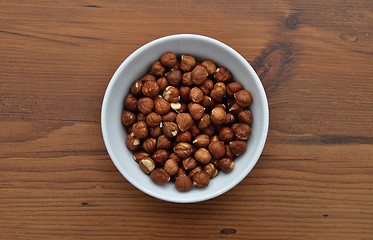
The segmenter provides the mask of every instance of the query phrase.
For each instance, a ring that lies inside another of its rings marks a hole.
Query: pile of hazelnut
[[[141,169],[157,184],[164,184],[172,179],[175,183],[176,190],[187,191],[195,187],[204,187],[208,185],[211,178],[215,177],[220,169],[225,173],[232,171],[234,164],[234,158],[246,152],[246,140],[251,136],[252,113],[248,108],[252,102],[252,97],[249,91],[245,90],[242,84],[231,80],[232,76],[229,70],[224,67],[217,67],[213,61],[209,60],[199,62],[192,56],[184,54],[180,58],[180,62],[174,53],[168,52],[162,55],[159,61],[154,62],[151,67],[150,73],[145,75],[141,80],[136,80],[132,85],[129,94],[125,97],[122,121],[128,133],[127,140],[127,147],[134,152],[134,159],[138,162]]]

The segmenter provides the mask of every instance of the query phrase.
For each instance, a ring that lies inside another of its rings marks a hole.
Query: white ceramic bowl
[[[247,61],[238,53],[228,46],[217,40],[204,36],[188,34],[182,34],[168,36],[155,40],[141,47],[134,52],[122,63],[113,76],[107,88],[102,105],[101,122],[103,137],[108,152],[116,167],[129,182],[142,191],[152,196],[166,201],[182,203],[198,202],[216,197],[226,192],[243,180],[252,169],[261,155],[267,136],[269,120],[269,115],[267,99],[261,81]],[[232,172],[225,174],[221,172],[211,180],[207,187],[199,189],[195,188],[187,192],[178,192],[172,183],[161,185],[154,184],[148,175],[144,174],[133,159],[133,153],[126,148],[126,138],[127,134],[121,122],[121,117],[124,99],[133,81],[139,79],[148,72],[153,62],[160,58],[163,52],[171,51],[179,55],[184,53],[192,55],[201,60],[210,59],[216,62],[217,66],[224,66],[230,70],[234,80],[242,83],[246,89],[252,93],[253,103],[250,108],[253,114],[252,135],[248,141],[247,150],[243,155],[235,159],[235,166]]]

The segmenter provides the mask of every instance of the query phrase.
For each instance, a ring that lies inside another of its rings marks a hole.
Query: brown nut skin
[[[138,123],[140,121],[145,121],[146,119],[146,115],[140,112],[140,113],[137,114],[137,119]]]
[[[225,155],[225,149],[224,142],[220,141],[214,141],[209,144],[208,148],[212,156],[216,159],[220,159],[224,157]]]
[[[139,162],[141,159],[146,158],[151,158],[151,154],[148,153],[142,150],[135,152],[133,156],[133,159],[137,162]]]
[[[190,102],[189,101],[189,95],[191,88],[187,86],[180,86],[179,90],[181,102],[182,101],[186,103]]]
[[[192,86],[194,84],[193,81],[192,76],[192,72],[187,72],[183,74],[182,77],[182,84],[186,86]]]
[[[141,142],[139,138],[135,137],[134,133],[133,132],[127,135],[126,144],[129,150],[130,149],[131,151],[135,151],[140,148],[141,144]]]
[[[247,90],[241,90],[237,92],[234,95],[235,98],[237,103],[238,104],[242,107],[244,108],[252,104],[252,100],[253,101],[251,93]]]
[[[211,155],[209,151],[207,149],[203,148],[200,148],[195,152],[194,157],[197,161],[204,165],[208,164],[211,160]]]
[[[184,174],[185,175],[187,174],[184,168],[183,167],[179,167],[178,171],[173,177],[172,175],[172,180],[175,181],[182,175]]]
[[[214,87],[211,92],[210,95],[212,99],[218,102],[222,101],[222,99],[226,96],[226,92],[225,88],[218,86],[216,87]]]
[[[215,159],[212,159],[211,162],[217,169],[218,170],[220,170],[219,164],[219,160]]]
[[[197,161],[192,157],[188,157],[184,159],[183,158],[182,164],[183,168],[187,171],[194,169],[197,165]]]
[[[231,75],[230,71],[224,67],[220,67],[215,71],[214,75],[214,79],[219,82],[226,82],[230,81],[232,76]]]
[[[123,125],[127,127],[128,126],[129,126],[133,125],[136,121],[136,115],[133,113],[127,110],[124,110],[122,113],[122,121]]]
[[[151,180],[155,183],[159,185],[164,184],[170,180],[170,177],[164,169],[160,168],[155,168],[150,174]]]
[[[149,153],[154,153],[155,149],[156,151],[156,146],[157,140],[154,138],[148,137],[150,138],[146,138],[143,142],[142,147],[144,150],[145,151]]]
[[[214,124],[219,125],[224,123],[226,119],[226,112],[221,108],[215,107],[211,112],[211,120]]]
[[[211,75],[215,73],[216,69],[216,65],[214,61],[210,60],[206,60],[202,62],[201,65],[206,68],[207,71],[209,75]]]
[[[211,136],[215,134],[216,130],[214,125],[212,124],[210,124],[207,128],[203,129],[203,133],[209,135],[207,136]]]
[[[160,61],[157,61],[153,63],[151,67],[150,73],[156,76],[160,77],[164,75],[166,71],[165,65],[164,67]]]
[[[148,129],[145,121],[140,121],[134,124],[132,129],[134,134],[136,138],[141,138],[139,139],[146,138],[148,135]]]
[[[157,80],[155,76],[151,74],[147,74],[141,78],[142,83],[143,82],[150,81],[156,81]]]
[[[208,73],[205,67],[201,66],[202,65],[198,65],[193,69],[192,74],[192,79],[193,83],[198,85],[203,83],[206,79],[208,75]]]
[[[178,176],[178,177],[175,181],[175,188],[179,191],[188,191],[192,189],[193,188],[193,184],[191,179],[187,176],[184,174],[182,174]]]
[[[131,93],[130,93],[125,97],[124,102],[124,108],[128,110],[133,112],[137,110],[138,104],[138,102],[135,96]]]
[[[165,135],[169,138],[173,138],[174,137],[178,134],[179,130],[177,124],[174,122],[163,122],[162,130],[164,134]]]
[[[208,109],[213,108],[215,104],[212,98],[206,95],[204,95],[203,99],[200,104],[204,107]]]
[[[151,158],[155,161],[154,162],[161,166],[163,166],[167,159],[169,159],[169,152],[163,149],[160,149],[155,152],[154,153]]]
[[[218,136],[216,135],[210,137],[210,142],[219,141],[220,141]]]
[[[176,122],[180,130],[180,131],[184,132],[189,130],[193,125],[194,122],[192,116],[188,113],[178,113],[176,117]]]
[[[182,160],[176,153],[172,152],[171,154],[170,152],[169,159],[172,159],[176,161],[179,167],[181,164]]]
[[[211,118],[209,114],[204,113],[202,118],[200,119],[198,123],[198,127],[203,130],[204,129],[208,127],[211,123]]]
[[[171,176],[175,175],[178,171],[179,167],[177,163],[174,159],[168,159],[164,164],[164,170]]]
[[[181,82],[182,78],[182,74],[180,70],[172,70],[168,72],[165,75],[166,78],[168,82],[172,85],[177,85]]]
[[[160,126],[155,126],[157,127],[150,128],[149,131],[149,135],[154,138],[158,138],[162,133],[162,128],[161,130]]]
[[[190,130],[192,134],[193,139],[194,138],[197,137],[200,133],[201,131],[197,125],[195,122]]]
[[[226,116],[226,121],[223,123],[226,125],[231,125],[236,122],[236,120],[235,116],[231,113],[227,113]]]
[[[162,77],[158,79],[157,80],[156,82],[159,87],[159,91],[160,93],[164,91],[169,85],[169,83],[165,77]]]
[[[181,70],[180,65],[179,61],[178,63],[177,61],[176,64],[170,69],[173,70]]]
[[[183,132],[179,132],[176,137],[176,141],[179,142],[186,142],[190,143],[192,140],[192,135],[190,131],[187,131]]]
[[[155,127],[159,126],[162,119],[162,117],[158,114],[154,112],[152,112],[146,116],[146,124],[150,127]]]
[[[190,91],[189,96],[189,100],[196,103],[200,103],[203,99],[204,95],[202,91],[199,87],[193,87]]]
[[[142,171],[147,174],[151,173],[154,169],[155,168],[155,164],[153,160],[149,157],[144,157],[146,158],[142,158],[139,162],[139,165]]]
[[[163,98],[168,101],[171,102],[177,103],[180,99],[180,95],[179,91],[176,87],[172,86],[168,86],[164,91],[163,94]]]
[[[210,177],[211,178],[215,177],[218,173],[218,169],[211,163],[209,163],[203,167],[203,171],[207,173]]]
[[[227,143],[233,140],[235,136],[235,135],[232,129],[228,127],[225,127],[221,129],[219,133],[219,136],[218,136],[220,140],[226,143]]]
[[[183,158],[187,158],[192,152],[193,151],[192,146],[191,144],[184,142],[180,142],[182,143],[178,143],[174,148],[174,152],[180,157]]]
[[[194,120],[200,120],[203,116],[205,108],[199,104],[195,103],[192,103],[189,108],[190,115],[191,115]]]
[[[232,152],[229,147],[229,144],[226,144],[225,147],[226,151],[225,155],[226,157],[231,159],[234,160],[235,156]]]
[[[234,132],[236,137],[241,140],[246,140],[250,137],[252,132],[251,128],[248,124],[244,123],[236,123],[232,125],[232,129]]]
[[[203,171],[201,166],[198,166],[196,167],[189,172],[188,176],[189,178],[193,178],[193,177],[196,173],[201,172]]]
[[[210,137],[206,134],[200,134],[202,135],[198,135],[193,141],[194,146],[196,146],[198,148],[203,148],[208,147],[208,146],[210,143]]]
[[[243,107],[242,107],[236,103],[232,103],[234,104],[229,108],[229,112],[236,115],[242,111],[243,109]]]
[[[241,83],[237,82],[232,82],[227,85],[227,95],[229,98],[233,98],[234,97],[234,93],[235,93],[245,88],[243,86]]]
[[[142,113],[146,115],[153,111],[154,105],[154,101],[149,97],[143,97],[145,98],[140,98],[138,102],[138,110]]]
[[[236,140],[229,143],[229,147],[231,151],[235,156],[239,156],[243,154],[246,150],[247,149],[247,145],[246,141],[240,140]]]
[[[160,61],[163,65],[170,68],[176,65],[177,61],[177,57],[175,53],[171,52],[167,52],[165,53],[161,56]]]
[[[193,185],[199,188],[204,187],[208,185],[210,180],[210,176],[205,172],[203,171],[195,174],[192,179],[193,179]]]
[[[162,149],[167,150],[171,149],[172,145],[172,143],[170,139],[164,135],[160,135],[157,140],[157,144],[156,148],[158,149]]]
[[[187,72],[192,71],[196,64],[196,59],[192,56],[184,54],[181,56],[180,67],[183,72]]]
[[[214,85],[213,81],[210,79],[206,79],[203,83],[199,85],[199,86],[201,90],[204,94],[210,94],[211,90],[213,89]]]
[[[131,85],[130,92],[134,95],[138,95],[142,92],[142,88],[143,84],[141,81],[137,80]]]
[[[221,103],[219,103],[214,106],[217,107],[224,109],[222,110],[226,110],[226,105]]]
[[[177,113],[176,113],[172,111],[168,113],[162,117],[162,121],[165,122],[174,122],[176,119]]]
[[[234,163],[232,159],[226,158],[222,158],[224,159],[219,160],[219,166],[221,170],[225,173],[228,173],[232,171],[234,167]]]
[[[238,120],[243,123],[245,123],[251,125],[253,121],[253,116],[251,111],[249,110],[244,110],[239,113],[238,114]]]

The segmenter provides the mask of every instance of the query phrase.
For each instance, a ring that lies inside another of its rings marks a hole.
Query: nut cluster
[[[211,60],[199,62],[191,55],[183,54],[178,58],[173,52],[167,52],[162,55],[159,60],[153,63],[149,73],[139,80],[134,81],[127,96],[124,100],[124,108],[122,116],[122,122],[128,132],[126,144],[129,149],[134,152],[134,158],[144,173],[149,174],[152,181],[160,185],[172,180],[178,191],[190,191],[194,186],[198,188],[207,186],[212,178],[216,176],[220,170],[227,174],[233,170],[235,157],[242,155],[246,150],[246,140],[250,137],[253,118],[252,112],[248,108],[252,102],[252,97],[249,91],[244,89],[241,83],[232,81],[231,71],[224,67],[219,67]]]

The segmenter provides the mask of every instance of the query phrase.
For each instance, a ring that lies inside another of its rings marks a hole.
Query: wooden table
[[[219,238],[240,239],[373,239],[373,1],[366,1],[151,1],[43,0],[27,1],[23,0],[11,1],[0,0],[0,239],[215,239]],[[215,199],[195,204],[174,204],[155,199],[136,189],[116,169],[106,151],[100,130],[100,113],[103,96],[112,74],[126,57],[143,44],[160,37],[179,33],[194,33],[213,37],[233,47],[255,68],[266,90],[270,109],[270,130],[264,151],[254,170],[234,189]]]

